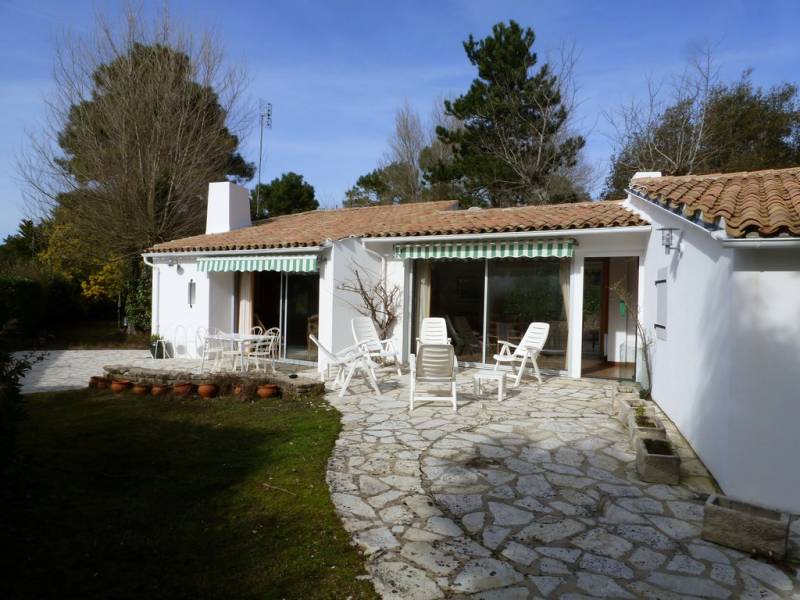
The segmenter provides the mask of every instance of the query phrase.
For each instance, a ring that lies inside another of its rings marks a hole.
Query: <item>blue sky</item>
[[[471,33],[483,38],[495,22],[513,18],[536,31],[539,57],[555,52],[564,41],[578,48],[579,122],[588,131],[587,158],[605,172],[610,151],[608,127],[602,115],[632,97],[641,96],[647,76],[659,79],[682,69],[692,44],[713,44],[723,78],[731,79],[750,66],[757,85],[800,80],[800,43],[797,36],[800,1],[593,2],[484,0],[405,2],[346,1],[232,2],[198,0],[170,2],[171,13],[188,28],[213,31],[226,47],[230,61],[245,64],[250,76],[248,99],[265,98],[273,103],[273,129],[265,134],[266,153],[262,181],[289,170],[297,171],[315,186],[322,206],[336,206],[358,176],[372,169],[385,150],[395,111],[405,100],[427,116],[437,97],[457,95],[466,89],[474,75],[460,44]],[[44,98],[52,89],[51,74],[54,49],[60,32],[90,32],[97,9],[113,15],[119,3],[0,0],[0,237],[13,232],[25,211],[14,159],[25,146],[27,130],[38,130],[45,114]],[[248,160],[257,160],[258,138],[255,127],[242,148]],[[159,10],[163,2],[144,2],[145,11]]]

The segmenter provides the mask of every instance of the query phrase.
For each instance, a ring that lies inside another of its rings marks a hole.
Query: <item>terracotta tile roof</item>
[[[781,235],[800,236],[800,167],[786,169],[718,174],[656,177],[636,179],[631,182],[630,189],[635,193],[708,227],[721,227],[720,219],[724,219],[724,227],[729,237],[743,237],[749,234],[770,237]]]
[[[595,202],[520,207],[503,209],[456,210],[457,204],[450,201],[433,202],[357,208],[313,211],[272,218],[249,227],[224,233],[200,235],[159,244],[151,248],[152,252],[189,251],[216,251],[246,249],[299,247],[320,245],[326,241],[354,237],[375,237],[441,235],[533,231],[557,231],[575,229],[648,225],[646,221],[623,206],[621,201]]]

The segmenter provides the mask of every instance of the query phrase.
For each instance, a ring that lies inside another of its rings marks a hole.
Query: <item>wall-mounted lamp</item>
[[[188,283],[188,303],[191,309],[196,300],[196,285],[195,281],[190,279]]]
[[[180,271],[181,267],[180,264],[179,264],[172,258],[171,257],[168,261],[167,266],[169,267],[177,266]]]
[[[677,250],[679,247],[679,238],[677,243],[674,243],[675,239],[675,232],[680,231],[679,229],[675,228],[661,228],[657,229],[661,232],[662,238],[662,244],[665,249],[665,254],[670,254],[671,250]]]

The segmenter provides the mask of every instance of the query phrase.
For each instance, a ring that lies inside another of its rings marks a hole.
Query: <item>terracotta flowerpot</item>
[[[121,393],[129,388],[130,384],[129,380],[113,379],[110,386],[112,392],[116,394]]]
[[[218,392],[218,388],[216,384],[210,383],[205,383],[203,384],[199,384],[197,390],[199,395],[203,398],[207,399],[216,397]]]
[[[258,396],[262,399],[265,399],[274,396],[278,394],[278,386],[275,384],[262,384],[258,386],[257,391]]]
[[[244,393],[245,388],[243,384],[235,384],[233,388],[233,392],[234,396],[239,397],[241,397]]]
[[[169,386],[164,384],[153,384],[150,390],[151,395],[154,397],[162,396],[169,392]]]
[[[188,396],[192,391],[193,385],[190,383],[178,383],[173,385],[172,389],[175,396],[182,397]]]
[[[103,377],[99,376],[92,376],[89,383],[89,387],[95,389],[103,389],[107,388],[107,383]],[[101,384],[105,386],[100,388]]]
[[[99,390],[105,390],[109,388],[110,382],[107,378],[103,377],[97,377],[95,388]]]
[[[132,392],[137,395],[141,396],[147,394],[150,390],[150,384],[135,383],[132,388]]]

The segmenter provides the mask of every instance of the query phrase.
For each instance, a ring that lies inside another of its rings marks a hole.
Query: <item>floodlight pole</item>
[[[263,132],[265,127],[271,129],[272,123],[272,103],[259,100],[259,107],[260,132],[259,149],[258,178],[256,192],[256,208],[255,215],[258,219],[260,207],[260,196],[261,178],[262,164],[263,142]]]

